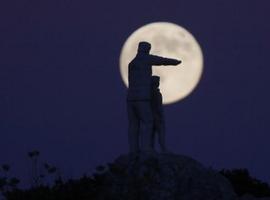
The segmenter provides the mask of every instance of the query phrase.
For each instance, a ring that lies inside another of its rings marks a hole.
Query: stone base
[[[147,153],[138,153],[140,154],[128,155],[121,155],[111,164],[109,164],[109,169],[99,175],[104,181],[102,188],[99,188],[102,194],[100,194],[99,199],[114,200],[162,200],[236,200],[237,196],[234,192],[232,187],[228,180],[217,172],[212,169],[208,169],[195,160],[186,156],[171,154]]]

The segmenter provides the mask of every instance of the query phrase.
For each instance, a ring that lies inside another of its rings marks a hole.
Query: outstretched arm
[[[166,58],[158,56],[153,55],[149,55],[149,60],[151,65],[177,65],[181,63],[181,61],[179,60],[168,58]]]

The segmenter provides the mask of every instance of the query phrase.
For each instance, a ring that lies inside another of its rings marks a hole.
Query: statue
[[[158,76],[152,76],[152,83],[151,102],[153,118],[153,124],[152,141],[151,139],[152,144],[152,148],[154,149],[155,139],[156,134],[158,137],[158,141],[160,146],[161,152],[166,153],[168,153],[165,142],[165,122],[163,109],[162,100],[162,95],[160,92],[159,86],[160,82],[160,77]]]
[[[128,76],[129,86],[127,94],[127,108],[129,125],[128,126],[128,133],[129,147],[130,153],[136,153],[140,150],[148,152],[152,152],[153,150],[152,138],[154,118],[151,103],[151,94],[152,86],[151,82],[152,72],[152,66],[155,65],[157,66],[162,65],[177,65],[182,62],[176,59],[166,58],[149,54],[151,48],[151,44],[147,42],[139,42],[137,54],[133,60],[129,63],[128,70]],[[139,144],[139,135],[141,138],[141,147]]]

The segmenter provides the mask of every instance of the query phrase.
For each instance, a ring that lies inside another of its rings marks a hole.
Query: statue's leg
[[[156,129],[155,122],[154,120],[153,125],[151,136],[151,148],[154,149],[155,149],[155,139]]]
[[[159,141],[160,147],[162,152],[167,152],[167,150],[165,140],[165,124],[163,120],[160,120],[157,126],[159,127],[157,129]]]
[[[169,153],[169,152],[166,145],[165,134],[166,130],[165,125],[165,121],[163,107],[161,102],[155,109],[154,107],[155,113],[155,119],[156,131],[158,135],[158,139],[161,151],[161,152],[165,153]]]
[[[137,116],[135,111],[136,111],[133,104],[135,104],[132,102],[127,102],[128,121],[129,122],[128,127],[128,131],[129,149],[130,153],[137,153],[139,150],[139,121],[138,116]]]
[[[153,122],[152,108],[151,107],[150,101],[141,101],[136,103],[136,109],[139,116],[140,122],[140,132],[142,139],[142,150],[145,151],[153,151],[152,144],[151,146],[152,140]]]

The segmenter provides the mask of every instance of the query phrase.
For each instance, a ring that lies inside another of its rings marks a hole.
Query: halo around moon
[[[164,57],[180,59],[183,62],[177,66],[153,66],[153,75],[157,75],[160,76],[160,89],[163,96],[163,104],[169,104],[174,103],[188,96],[195,88],[197,86],[202,74],[203,68],[203,55],[199,44],[192,34],[182,27],[173,23],[165,22],[155,22],[142,26],[130,35],[122,47],[120,58],[120,72],[124,83],[128,88],[128,64],[135,56],[137,52],[138,44],[141,41],[148,41],[152,46],[150,53]]]

